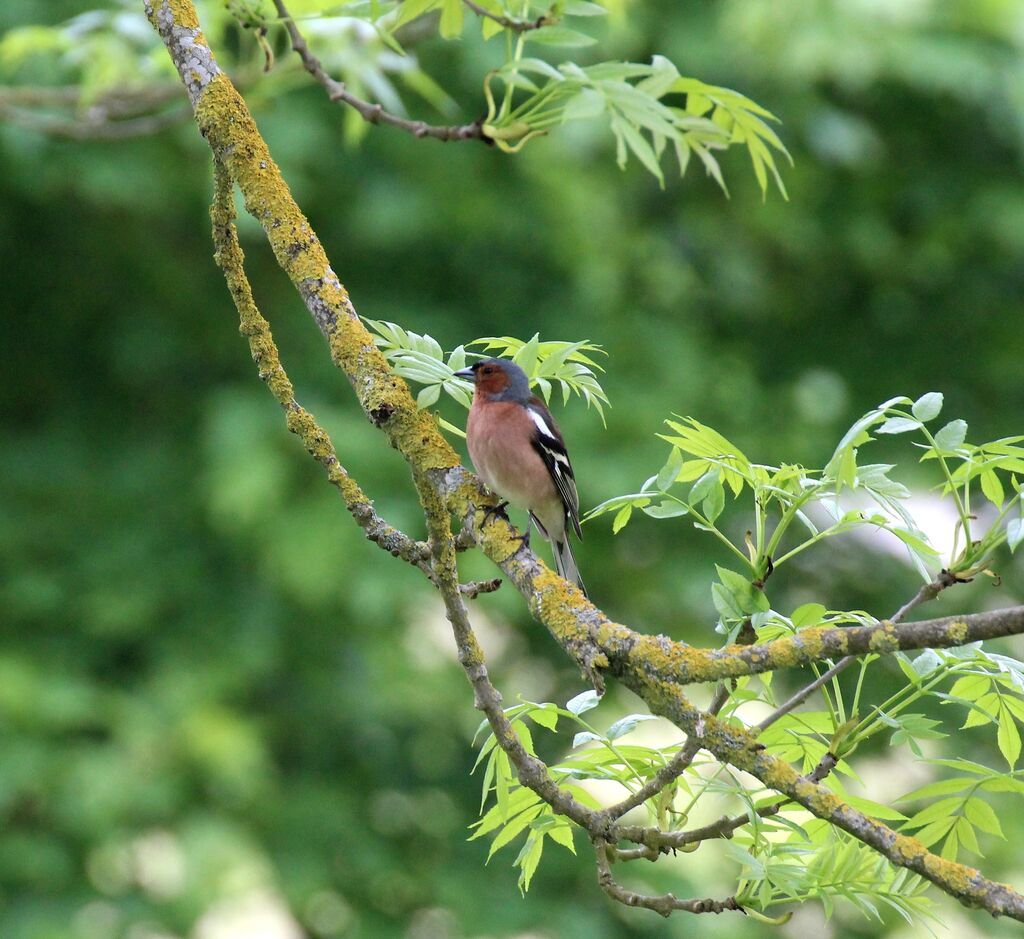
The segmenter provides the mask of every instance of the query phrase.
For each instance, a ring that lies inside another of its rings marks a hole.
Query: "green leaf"
[[[964,443],[968,426],[965,421],[958,419],[948,423],[934,435],[935,445],[938,450],[947,452],[954,451]]]
[[[416,401],[418,407],[422,409],[429,407],[436,403],[440,395],[442,385],[436,384],[425,386],[418,394]]]
[[[948,821],[951,815],[958,811],[962,803],[962,799],[956,796],[952,796],[936,801],[910,818],[905,827],[912,828],[927,826],[937,821]]]
[[[660,503],[644,507],[641,510],[646,514],[652,517],[661,519],[681,516],[689,513],[688,507],[680,502],[670,499],[666,499]]]
[[[538,725],[552,731],[557,730],[558,713],[555,705],[547,705],[547,704],[529,712],[529,717]]]
[[[931,420],[938,416],[943,405],[943,397],[942,393],[936,392],[930,392],[921,396],[912,406],[912,413],[920,422],[926,422]]]
[[[590,689],[574,697],[566,704],[565,709],[577,716],[596,707],[600,704],[601,699],[596,690]]]
[[[549,25],[533,30],[526,31],[520,35],[525,41],[539,44],[570,48],[586,47],[595,44],[597,40],[590,36],[567,27],[554,25]]]
[[[1009,520],[1006,531],[1008,546],[1012,553],[1024,538],[1024,519],[1020,518]]]
[[[880,434],[899,434],[915,430],[921,427],[921,421],[900,417],[893,417],[888,419],[875,431]]]
[[[691,505],[695,505],[707,497],[715,486],[719,483],[720,475],[720,469],[716,467],[703,474],[697,481],[691,489],[689,495],[688,500]]]
[[[516,863],[520,866],[521,870],[519,881],[520,890],[525,894],[529,889],[532,878],[539,864],[543,849],[544,834],[540,833],[533,833],[527,841]]]
[[[574,749],[588,742],[599,742],[602,738],[598,734],[588,731],[582,731],[576,733],[573,740],[572,747]]]
[[[972,797],[964,804],[964,814],[971,823],[986,833],[1005,839],[996,813],[984,799],[977,797]]]
[[[519,835],[542,810],[543,806],[535,806],[515,816],[505,825],[491,843],[487,857],[488,862],[496,852],[509,843]]]
[[[748,615],[758,612],[767,612],[770,608],[770,604],[763,591],[753,585],[747,577],[734,571],[716,565],[716,570],[721,583],[731,595],[735,606],[739,608],[744,615]]]
[[[538,333],[535,333],[532,337],[517,350],[512,359],[515,364],[519,365],[528,376],[532,378],[536,372],[540,342]]]
[[[744,611],[730,591],[722,584],[715,582],[712,586],[712,597],[715,608],[723,620],[744,618]]]
[[[464,20],[464,6],[462,0],[442,0],[441,15],[439,26],[440,35],[446,39],[458,38],[462,32]]]
[[[557,824],[546,830],[546,833],[550,839],[568,849],[571,853],[576,854],[573,836],[573,828],[568,824]]]
[[[510,795],[511,769],[508,755],[501,749],[495,751],[495,790],[496,808],[503,821],[508,819],[510,810]]]
[[[956,835],[965,848],[976,853],[980,854],[980,847],[978,843],[976,834],[973,827],[967,818],[962,816],[957,819],[955,831]],[[951,849],[948,855],[949,859],[955,859],[956,855],[955,849]]]
[[[790,617],[794,627],[798,629],[822,624],[825,615],[827,611],[825,606],[819,603],[806,603],[797,608]]]
[[[1009,764],[1010,769],[1014,769],[1021,752],[1021,738],[1015,722],[1009,711],[1004,708],[1000,710],[997,735],[997,741],[1000,751]]]
[[[710,523],[714,523],[721,514],[724,508],[725,501],[724,486],[719,482],[714,485],[702,504],[702,512]]]
[[[511,728],[518,736],[525,750],[531,755],[535,756],[536,754],[532,738],[532,733],[522,720],[517,720],[511,723]]]
[[[1002,508],[1004,500],[1004,491],[1002,483],[996,473],[991,470],[985,470],[980,475],[980,482],[982,491],[985,497],[998,508]]]
[[[599,116],[605,112],[607,106],[604,96],[594,89],[588,88],[583,88],[578,93],[573,95],[565,105],[562,115],[563,123],[573,120],[582,120],[591,119]]]
[[[610,740],[615,740],[629,733],[637,727],[641,722],[657,719],[655,715],[647,714],[631,714],[619,719],[612,724],[606,732],[606,737]]]
[[[663,492],[669,489],[676,480],[683,463],[683,457],[681,451],[677,448],[673,447],[668,459],[657,475],[656,480],[656,485],[659,490]]]
[[[613,534],[617,534],[628,522],[632,514],[633,506],[631,503],[624,506],[616,515],[613,520],[612,528]]]
[[[638,158],[647,170],[658,179],[660,185],[664,188],[664,176],[658,158],[651,145],[637,128],[627,120],[620,119],[616,115],[612,120],[612,129],[620,139],[625,141],[629,148]],[[619,159],[620,166],[624,164],[624,159]]]
[[[937,796],[945,796],[960,792],[977,784],[979,780],[966,777],[956,777],[950,779],[942,780],[928,784],[902,796],[897,801],[902,802],[933,798]]]
[[[907,817],[901,812],[894,808],[872,800],[847,794],[843,799],[857,810],[878,819],[896,821],[904,821]]]
[[[441,0],[403,0],[398,9],[398,16],[395,22],[395,29],[413,20],[440,5]]]
[[[480,17],[480,23],[481,33],[482,37],[485,41],[502,32],[505,28],[502,23],[488,17]]]

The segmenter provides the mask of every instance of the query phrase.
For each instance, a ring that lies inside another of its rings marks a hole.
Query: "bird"
[[[454,374],[474,382],[474,395],[467,423],[467,444],[475,470],[486,485],[504,501],[493,511],[503,511],[508,504],[528,511],[530,522],[523,540],[529,542],[530,525],[536,523],[543,537],[550,542],[557,572],[566,580],[586,591],[569,543],[569,526],[582,539],[579,515],[579,499],[573,470],[561,432],[544,402],[532,393],[527,375],[519,365],[501,358],[486,358]]]

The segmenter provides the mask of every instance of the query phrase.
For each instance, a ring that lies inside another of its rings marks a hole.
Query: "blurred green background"
[[[733,916],[662,919],[606,903],[589,860],[549,849],[529,896],[519,898],[508,848],[485,867],[486,843],[465,841],[480,800],[470,739],[478,721],[438,601],[417,573],[365,542],[257,379],[208,239],[209,150],[188,122],[151,137],[115,142],[61,140],[0,123],[0,234],[4,301],[0,513],[0,938],[5,939],[294,939],[299,936],[430,939],[599,939],[648,936],[879,936],[880,927],[841,907],[831,922],[807,908],[779,932]],[[667,449],[654,435],[670,413],[692,414],[733,439],[754,461],[822,464],[852,419],[888,396],[940,390],[977,441],[1024,431],[1024,4],[1015,0],[772,0],[632,3],[601,54],[641,61],[662,52],[687,74],[743,91],[779,115],[796,167],[784,173],[791,199],[761,198],[743,152],[725,156],[730,201],[696,168],[663,191],[635,162],[620,173],[605,133],[574,125],[509,157],[476,144],[442,145],[376,127],[355,147],[344,138],[344,114],[287,62],[245,88],[261,129],[360,312],[431,334],[448,348],[484,334],[595,340],[607,350],[608,429],[577,401],[557,412],[572,449],[584,507],[635,488],[663,463]],[[719,549],[682,520],[639,519],[613,538],[607,516],[589,525],[578,558],[595,601],[621,621],[707,645],[716,642],[710,584]],[[242,225],[250,275],[303,402],[334,432],[341,458],[392,522],[417,535],[423,526],[403,463],[365,422],[308,316],[252,224]],[[917,590],[915,574],[898,551],[840,540],[805,554],[771,584],[773,605],[784,611],[809,600],[886,615]],[[570,664],[507,588],[472,605],[504,696],[563,701],[585,687]],[[470,34],[459,44],[424,42],[416,53],[472,119],[480,109],[479,81],[496,53]],[[713,845],[640,873],[679,895],[720,896],[737,868]],[[1001,555],[1002,584],[958,587],[930,607],[936,614],[1023,602],[1021,564]],[[1001,879],[1024,883],[1024,819],[1010,801],[997,803],[1009,841],[987,841],[981,866]],[[99,0],[7,0],[0,8],[0,30],[61,22]],[[902,438],[889,449],[940,530],[951,524],[926,491],[933,483]],[[943,902],[939,934],[1012,935],[1012,928]],[[221,17],[213,47],[227,64],[257,54],[210,1],[200,13]],[[863,767],[879,794],[921,770],[893,765],[882,742]],[[943,743],[947,751],[999,765],[992,734],[973,729]],[[54,81],[30,61],[4,64],[6,83]],[[600,712],[608,721],[638,704],[616,691]],[[466,576],[493,576],[483,559],[466,558]],[[892,922],[892,935],[924,934]]]

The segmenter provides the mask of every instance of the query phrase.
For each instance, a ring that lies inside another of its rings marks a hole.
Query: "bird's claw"
[[[507,513],[508,501],[500,501],[497,505],[488,507],[485,511],[480,527],[483,528],[492,517],[500,518],[507,522],[511,522]]]
[[[481,529],[487,524],[488,520],[494,517],[500,518],[511,526],[511,521],[506,510],[510,503],[506,500],[503,500],[496,505],[488,507],[485,511],[481,524]],[[527,530],[523,533],[517,534],[510,536],[511,539],[520,541],[526,548],[530,547],[531,528],[527,526]]]

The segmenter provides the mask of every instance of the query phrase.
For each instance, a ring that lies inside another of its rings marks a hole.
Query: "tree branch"
[[[872,626],[807,628],[789,636],[756,645],[733,645],[714,650],[695,648],[658,636],[645,636],[617,624],[608,624],[598,629],[597,641],[616,669],[641,670],[654,678],[685,684],[723,679],[801,666],[826,659],[874,653],[882,654],[928,648],[950,648],[977,641],[1004,637],[1024,632],[1024,605],[1000,610],[900,624],[886,620]]]
[[[523,32],[538,29],[546,25],[550,25],[557,22],[557,18],[546,15],[539,17],[535,20],[520,20],[493,13],[472,0],[463,0],[463,4],[475,14],[499,24],[503,27],[516,32]]]
[[[189,115],[188,110],[183,108],[160,114],[142,116],[131,118],[113,119],[94,111],[81,118],[72,118],[32,112],[0,102],[0,120],[46,135],[82,141],[87,140],[119,140],[151,135],[171,126],[184,122]]]
[[[521,784],[531,789],[555,810],[589,831],[594,827],[596,813],[579,802],[567,791],[555,783],[546,765],[525,749],[502,707],[501,695],[489,680],[483,652],[472,629],[458,581],[455,544],[451,531],[450,515],[444,501],[438,496],[429,480],[423,477],[416,477],[416,483],[428,528],[437,587],[443,599],[447,617],[453,628],[459,660],[474,691],[474,705],[484,713],[501,748],[509,757]]]
[[[974,868],[941,858],[931,852],[918,840],[901,834],[858,811],[811,778],[801,776],[785,761],[768,754],[752,732],[707,715],[688,701],[677,684],[639,676],[632,672],[619,672],[618,676],[626,686],[643,698],[653,712],[671,720],[688,733],[695,733],[699,721],[704,727],[704,747],[720,761],[752,775],[764,784],[802,806],[814,815],[836,826],[874,849],[894,864],[908,869],[928,880],[967,906],[983,908],[994,915],[1007,915],[1024,923],[1024,896],[1007,885],[990,880]],[[662,833],[670,840],[672,833]]]
[[[400,557],[433,578],[429,545],[415,541],[383,520],[375,511],[371,500],[340,463],[331,440],[312,415],[295,400],[293,386],[283,367],[268,323],[257,307],[244,268],[244,255],[237,237],[232,182],[224,166],[217,160],[214,167],[215,191],[211,211],[216,262],[223,272],[240,317],[240,333],[246,337],[261,380],[265,383],[285,412],[288,429],[301,439],[307,451],[325,470],[329,481],[340,494],[349,512],[369,539],[396,557]]]
[[[353,108],[368,122],[374,124],[382,123],[398,128],[419,138],[427,137],[445,141],[475,139],[490,142],[483,134],[481,122],[477,121],[462,125],[431,125],[421,121],[413,121],[388,112],[379,104],[372,104],[359,98],[347,90],[345,84],[336,80],[325,71],[320,61],[310,50],[308,44],[282,0],[274,0],[275,7],[288,32],[293,50],[298,54],[305,68],[326,90],[331,101],[343,103]]]
[[[595,850],[599,885],[611,898],[627,906],[649,909],[666,918],[676,911],[684,911],[697,914],[704,913],[720,913],[726,910],[744,912],[734,896],[721,901],[710,899],[696,899],[680,900],[670,893],[659,896],[640,895],[623,887],[613,878],[608,857],[609,847],[605,840],[595,839]]]
[[[703,743],[702,728],[698,725],[697,732],[689,736],[684,745],[668,764],[660,770],[642,787],[620,802],[605,809],[603,813],[610,822],[616,820],[656,795],[688,769]],[[719,683],[707,710],[706,715],[717,715],[728,699],[729,692],[724,683]]]
[[[856,660],[856,656],[851,654],[846,656],[795,694],[756,726],[757,731],[762,731],[786,714],[790,713],[814,692],[848,667]],[[891,617],[890,622],[898,625],[907,614],[917,607],[936,598],[943,590],[960,582],[950,572],[943,570],[935,580],[922,586],[914,597],[905,604]]]

